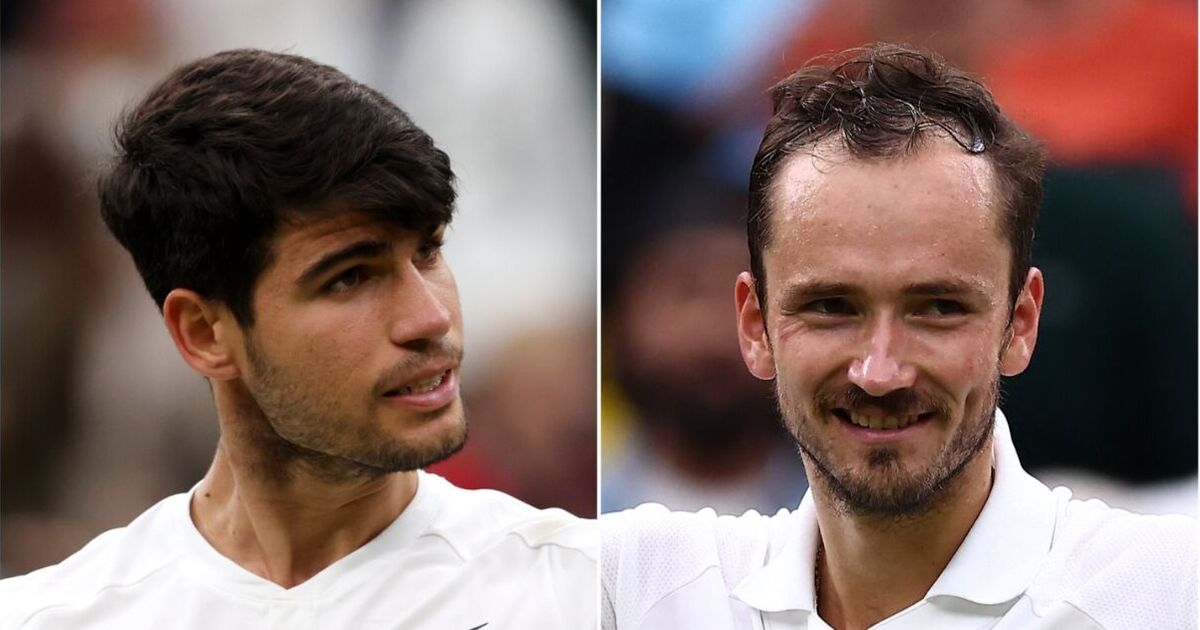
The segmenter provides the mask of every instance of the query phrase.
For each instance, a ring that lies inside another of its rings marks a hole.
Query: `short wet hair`
[[[994,168],[1001,207],[1000,230],[1012,248],[1009,299],[1014,306],[1031,264],[1034,227],[1042,197],[1046,157],[1044,147],[1002,113],[986,86],[934,54],[901,45],[881,43],[845,51],[799,69],[770,89],[774,109],[752,166],[749,186],[747,230],[751,267],[760,304],[766,309],[766,275],[761,254],[771,241],[772,190],[781,167],[791,155],[809,151],[825,139],[836,136],[854,158],[897,157],[919,148],[932,131],[947,134],[966,152],[985,156]]]

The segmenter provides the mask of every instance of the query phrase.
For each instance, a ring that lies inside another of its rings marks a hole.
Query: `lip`
[[[452,368],[447,368],[439,372],[432,371],[413,376],[405,381],[406,383],[424,380],[435,377],[439,374],[443,374],[443,381],[431,391],[401,395],[397,394],[389,395],[385,394],[381,397],[387,403],[423,411],[437,410],[449,405],[458,398],[458,381],[456,371]]]
[[[903,428],[897,429],[874,429],[857,425],[843,419],[837,413],[829,413],[830,420],[859,441],[868,444],[887,444],[909,439],[931,427],[935,413],[921,414],[918,420]]]

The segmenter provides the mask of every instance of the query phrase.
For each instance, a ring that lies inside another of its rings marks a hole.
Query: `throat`
[[[371,483],[336,487],[311,478],[296,477],[285,486],[264,481],[258,476],[242,470],[219,449],[212,466],[192,496],[189,513],[198,532],[214,550],[253,574],[288,589],[301,584],[372,540],[392,523],[415,497],[417,483],[416,473],[397,473]]]
[[[814,592],[819,616],[834,628],[867,628],[902,611],[923,599],[949,563],[969,533],[987,500],[992,484],[991,457],[976,457],[950,490],[946,507],[911,519],[865,518],[838,508],[827,489],[814,482],[814,498],[821,538],[814,561]]]
[[[814,573],[814,591],[817,614],[830,626],[836,628],[869,628],[922,600],[943,569],[920,558],[914,559],[920,566],[909,565],[901,571],[887,571],[887,576],[875,574],[868,570],[855,570],[852,562],[826,552],[823,546],[818,549]],[[893,564],[882,569],[896,568]],[[880,567],[880,563],[874,563],[874,567]]]

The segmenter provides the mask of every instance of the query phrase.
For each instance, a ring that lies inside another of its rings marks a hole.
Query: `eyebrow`
[[[902,289],[903,293],[911,295],[927,295],[932,296],[955,295],[969,295],[986,296],[986,291],[977,283],[956,279],[947,279],[909,284]]]
[[[860,289],[850,284],[842,282],[812,281],[803,281],[786,286],[781,294],[781,300],[783,304],[794,304],[829,297],[859,293]]]
[[[861,287],[845,282],[815,281],[803,281],[785,287],[781,295],[781,303],[786,304],[796,304],[825,298],[863,293]],[[976,283],[957,279],[943,279],[907,284],[901,290],[902,294],[909,295],[943,296],[948,295],[970,295],[982,297],[986,295],[986,291]]]
[[[326,254],[306,268],[296,280],[296,284],[303,285],[310,283],[316,278],[348,260],[375,257],[387,252],[391,247],[390,243],[377,240],[365,240],[352,243],[341,248]]]

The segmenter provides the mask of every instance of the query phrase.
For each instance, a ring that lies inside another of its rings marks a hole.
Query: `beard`
[[[252,372],[243,384],[252,404],[247,405],[249,421],[241,424],[241,438],[252,443],[260,458],[252,467],[252,471],[262,477],[282,482],[290,481],[299,469],[327,482],[340,483],[380,477],[391,473],[421,469],[446,459],[463,448],[467,437],[467,423],[461,404],[432,412],[436,414],[453,413],[459,416],[449,429],[429,440],[406,441],[389,434],[377,424],[369,405],[360,417],[350,412],[336,397],[337,392],[326,380],[306,378],[269,360],[252,337],[247,336],[247,355]],[[439,358],[461,359],[461,349],[449,343],[433,344],[422,353],[389,370],[388,374],[407,374]],[[375,394],[383,389],[378,385],[369,392]]]
[[[899,519],[914,518],[928,513],[942,504],[954,482],[981,451],[992,435],[999,392],[999,376],[996,372],[987,387],[979,411],[970,417],[965,416],[940,451],[918,471],[906,470],[900,452],[892,446],[872,446],[866,454],[864,470],[856,470],[853,462],[840,462],[816,430],[820,418],[834,418],[831,422],[843,422],[833,414],[833,409],[859,409],[867,405],[881,409],[885,415],[904,416],[921,410],[933,412],[924,422],[933,422],[950,418],[950,405],[938,397],[913,389],[899,390],[880,397],[871,396],[853,384],[837,389],[820,391],[813,397],[810,410],[790,400],[776,382],[776,396],[785,425],[796,441],[799,449],[812,465],[809,470],[815,484],[828,488],[836,503],[843,511],[863,517]]]

